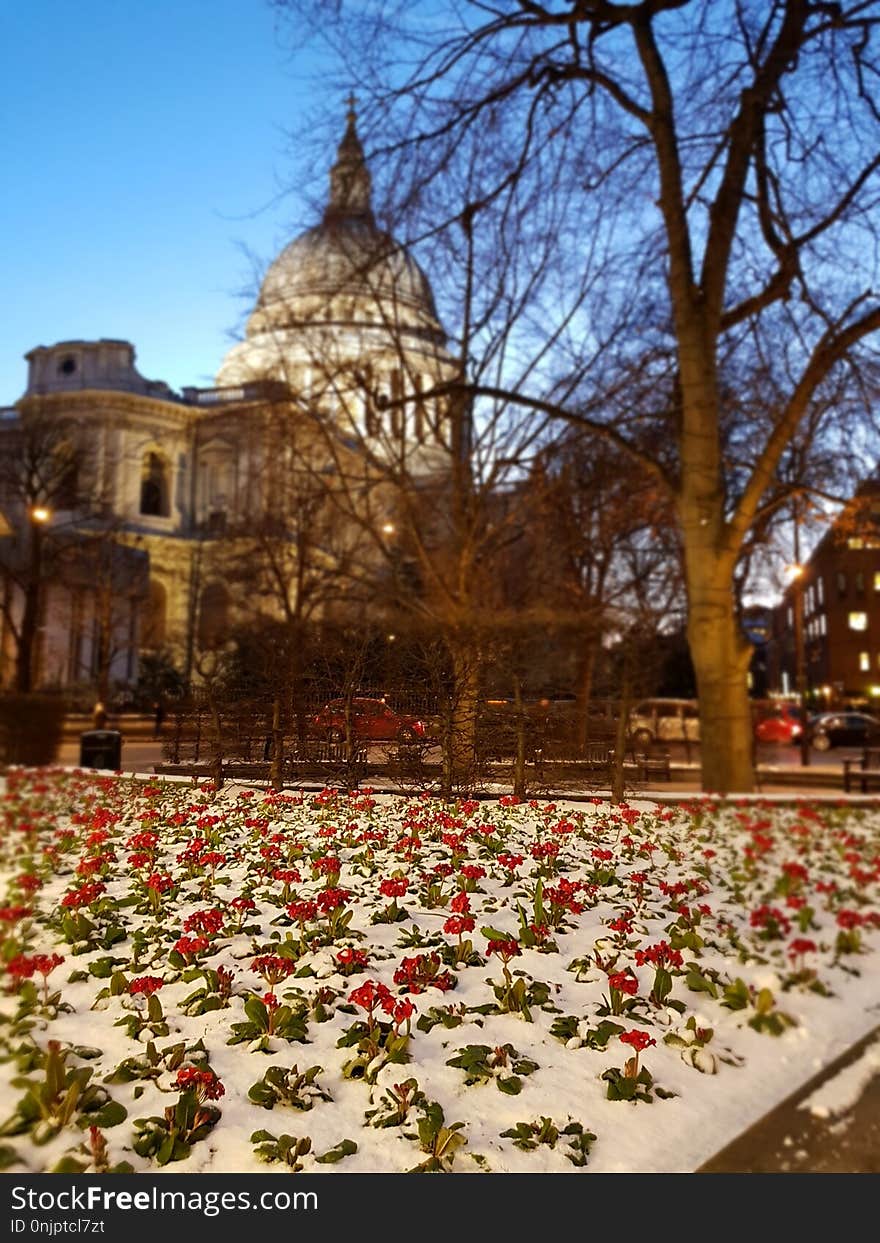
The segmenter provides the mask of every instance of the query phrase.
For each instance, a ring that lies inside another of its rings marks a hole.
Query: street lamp
[[[804,767],[810,765],[810,744],[807,723],[807,691],[806,656],[804,638],[804,600],[803,579],[806,567],[797,562],[785,567],[793,588],[794,635],[795,653],[795,687],[800,709],[801,729],[799,740],[801,763]]]
[[[33,504],[27,510],[29,544],[25,582],[23,586],[23,606],[20,624],[16,676],[16,690],[27,694],[32,690],[35,674],[39,625],[42,607],[43,553],[43,530],[52,518],[52,511],[45,505]]]

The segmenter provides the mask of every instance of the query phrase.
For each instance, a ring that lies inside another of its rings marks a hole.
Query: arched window
[[[140,504],[140,514],[150,516],[169,516],[169,489],[166,463],[158,453],[150,452],[143,458]]]
[[[143,608],[140,647],[147,649],[158,649],[165,644],[167,620],[167,592],[165,586],[157,579],[150,579],[147,599]]]
[[[222,583],[210,583],[202,591],[200,601],[197,638],[199,646],[204,649],[216,647],[226,639],[228,630],[229,597],[226,589]]]

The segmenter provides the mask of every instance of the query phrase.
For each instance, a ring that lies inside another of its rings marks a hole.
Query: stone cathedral
[[[78,512],[65,512],[63,497],[54,504],[50,523],[92,534],[110,531],[115,544],[130,551],[129,564],[113,584],[115,647],[111,680],[125,686],[136,678],[139,652],[162,649],[191,677],[200,628],[227,625],[235,609],[224,574],[223,544],[265,517],[288,495],[306,456],[311,470],[339,471],[341,460],[399,461],[411,474],[428,476],[444,468],[443,406],[429,392],[452,368],[429,280],[414,258],[377,224],[372,210],[370,176],[352,109],[330,173],[328,198],[320,222],[289,243],[269,266],[242,339],[224,357],[212,388],[184,388],[180,393],[138,374],[133,345],[123,340],[68,341],[30,351],[27,391],[4,413],[0,433],[6,444],[28,420],[49,424],[56,419],[76,439],[79,455]],[[46,584],[35,684],[62,687],[86,683],[94,676],[96,611],[94,584],[88,572]],[[307,434],[279,436],[278,410],[295,411]],[[7,531],[27,518],[9,497],[2,509]],[[2,682],[10,683],[10,635],[1,636]]]

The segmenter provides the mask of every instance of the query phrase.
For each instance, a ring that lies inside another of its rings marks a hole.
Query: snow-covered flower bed
[[[57,772],[12,772],[3,800],[2,995],[0,1010],[0,1164],[8,1170],[263,1171],[665,1171],[693,1169],[877,1021],[880,816],[874,809],[693,805],[682,809],[612,806],[374,798],[369,792],[282,795]]]

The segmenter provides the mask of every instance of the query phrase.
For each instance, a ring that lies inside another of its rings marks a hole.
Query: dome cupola
[[[268,268],[242,342],[232,348],[217,374],[218,385],[237,385],[257,378],[291,379],[291,367],[309,365],[316,357],[355,358],[390,350],[434,356],[443,350],[445,335],[438,318],[428,277],[409,253],[375,222],[371,200],[371,178],[357,129],[353,100],[349,100],[346,128],[331,169],[329,195],[321,222],[289,243]]]

